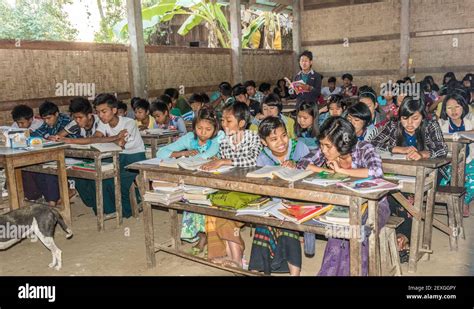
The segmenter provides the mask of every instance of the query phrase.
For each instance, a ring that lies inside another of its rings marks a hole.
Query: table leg
[[[361,252],[362,248],[361,243],[361,233],[354,233],[353,229],[358,229],[358,232],[360,232],[361,224],[361,220],[360,209],[363,201],[359,198],[351,197],[350,202],[350,208],[349,212],[350,216],[350,246],[350,276],[362,276],[362,256]]]
[[[178,219],[178,215],[177,210],[173,209],[169,209],[170,220],[171,226],[171,234],[173,241],[175,250],[179,250],[180,246],[180,223]]]
[[[369,200],[368,203],[368,224],[371,229],[371,233],[369,237],[369,276],[377,276],[381,275],[380,251],[379,237],[378,214],[378,206],[377,208],[378,201]]]
[[[114,153],[113,157],[114,171],[115,169],[114,176],[115,174],[114,180],[114,184],[116,214],[117,226],[121,226],[123,222],[122,211],[121,189],[120,172],[120,168],[119,155],[118,153]]]
[[[102,166],[100,157],[96,154],[94,159],[95,163],[96,177],[95,181],[96,187],[96,203],[97,217],[98,231],[104,231],[105,226],[104,223],[104,219],[103,194],[103,182],[102,171],[101,166]]]
[[[416,272],[418,256],[419,248],[419,244],[420,238],[422,231],[422,220],[414,217],[412,219],[412,224],[410,244],[410,252],[408,272],[412,273]],[[416,167],[416,182],[415,187],[414,208],[416,212],[420,215],[423,204],[424,193],[425,171],[423,167]]]
[[[17,193],[18,203],[19,203],[19,207],[23,207],[25,204],[24,190],[22,174],[22,169],[20,168],[16,168],[15,171],[16,178],[16,182],[17,190],[16,188]]]
[[[61,210],[63,218],[68,226],[72,226],[71,212],[70,208],[69,191],[69,186],[67,178],[66,168],[65,161],[65,154],[64,149],[59,149],[55,151],[57,154],[58,178],[60,190],[60,194],[63,206]]]
[[[152,158],[156,158],[157,146],[157,140],[156,138],[152,138],[151,141],[151,146],[152,152],[151,156]]]
[[[19,208],[20,206],[18,198],[17,185],[17,183],[15,169],[12,162],[10,158],[6,158],[5,167],[5,173],[7,184],[8,194],[9,196],[10,210],[14,210]]]
[[[432,182],[430,189],[428,190],[426,203],[425,214],[425,218],[422,247],[424,252],[426,253],[427,260],[429,260],[430,256],[429,252],[431,251],[432,234],[434,214],[435,196],[435,192],[437,185],[437,169],[435,169],[430,171],[430,175],[429,177]]]
[[[453,143],[452,150],[452,158],[451,163],[452,167],[451,178],[451,183],[450,181],[451,186],[458,186],[459,180],[458,174],[459,170],[459,153],[461,149],[462,144],[458,143]]]
[[[151,203],[147,202],[144,200],[142,201],[143,207],[143,216],[144,224],[145,244],[147,265],[150,269],[156,266],[156,262],[154,240],[154,236],[153,217]],[[146,174],[144,171],[140,171],[138,178],[137,176],[139,187],[141,192],[145,193],[147,189],[146,186],[147,182],[146,178]]]

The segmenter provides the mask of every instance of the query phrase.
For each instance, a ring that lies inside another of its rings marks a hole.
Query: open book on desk
[[[442,135],[446,138],[451,138],[455,141],[461,138],[465,138],[474,141],[474,132],[470,131],[466,132],[462,132],[450,133],[445,133]]]
[[[164,159],[159,162],[159,165],[163,167],[175,168],[179,168],[180,167],[187,170],[197,170],[204,164],[210,162],[210,160],[200,158],[190,157],[182,157],[178,158],[170,158]]]
[[[91,144],[87,144],[83,145],[77,144],[70,144],[70,148],[75,149],[92,149],[97,150],[102,153],[107,152],[116,152],[124,150],[121,147],[114,143],[93,143]]]
[[[395,190],[401,188],[401,184],[395,184],[386,180],[382,178],[365,178],[367,179],[362,179],[350,182],[343,182],[336,184],[339,186],[361,194],[368,193],[373,193],[383,191]]]
[[[292,182],[297,181],[306,177],[312,174],[312,171],[301,170],[288,168],[279,166],[265,166],[257,170],[247,173],[246,177],[253,178],[274,178],[275,176],[287,181]]]
[[[311,177],[304,179],[303,182],[315,185],[323,186],[324,187],[336,184],[340,182],[349,180],[350,178],[347,176],[342,174],[332,173],[324,171],[318,173]]]

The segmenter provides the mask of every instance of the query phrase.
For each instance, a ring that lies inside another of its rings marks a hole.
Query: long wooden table
[[[244,176],[256,168],[236,168],[226,173],[218,174],[161,167],[154,165],[136,163],[126,167],[140,172],[138,179],[141,195],[150,190],[149,182],[154,179],[177,183],[210,187],[222,190],[237,191],[284,198],[308,201],[329,204],[335,204],[350,207],[350,226],[361,229],[361,207],[364,202],[368,202],[368,218],[366,225],[371,231],[369,238],[369,275],[380,275],[380,262],[378,232],[378,214],[377,209],[378,201],[388,193],[388,191],[361,195],[352,191],[334,186],[328,187],[321,187],[301,182],[289,183],[283,180],[275,179],[274,180],[250,178]],[[177,210],[182,210],[240,221],[286,228],[298,231],[305,231],[325,235],[325,228],[305,224],[301,225],[286,222],[282,225],[281,221],[276,219],[247,216],[235,216],[235,212],[215,208],[179,203],[168,205],[156,205],[168,209],[172,220],[171,233],[173,239],[171,249],[161,245],[155,245],[154,238],[154,229],[152,213],[152,202],[143,201],[143,210],[146,253],[148,267],[156,267],[155,252],[162,250],[200,262],[203,262],[179,252],[180,234],[179,224],[177,220]],[[361,242],[358,236],[351,232],[350,243],[350,275],[361,275]]]
[[[78,149],[71,146],[65,149],[65,157],[93,160],[95,165],[95,171],[86,171],[67,168],[66,173],[68,177],[72,177],[93,180],[95,180],[97,213],[97,226],[99,231],[103,231],[105,227],[104,221],[115,218],[117,222],[117,226],[121,226],[123,221],[122,214],[121,189],[119,155],[119,151],[109,152],[101,152],[95,149]],[[114,185],[116,212],[108,215],[104,214],[102,190],[103,192],[103,179],[114,179]],[[44,167],[41,165],[33,165],[24,169],[33,172],[57,175],[59,171],[59,164],[57,168],[49,167]],[[108,159],[112,157],[114,168],[113,170],[102,171],[102,159]]]
[[[58,206],[58,210],[67,224],[72,227],[72,225],[69,196],[68,191],[68,185],[65,162],[65,149],[69,146],[61,145],[60,146],[41,148],[29,150],[13,149],[5,147],[0,147],[0,165],[5,168],[6,179],[8,187],[10,208],[14,210],[25,205],[23,185],[22,174],[22,168],[27,166],[44,163],[56,160],[58,168],[57,174],[59,179],[59,183],[60,195],[62,203],[61,207]]]
[[[156,158],[156,153],[159,145],[171,143],[175,137],[179,136],[179,132],[177,131],[161,135],[159,134],[144,134],[143,133],[142,138],[145,144],[151,145],[152,157],[152,158]]]
[[[417,261],[426,254],[428,260],[431,253],[432,229],[433,224],[446,232],[450,233],[449,229],[442,223],[434,218],[435,191],[437,184],[437,176],[438,168],[450,163],[450,160],[446,158],[438,159],[424,159],[416,161],[408,160],[399,160],[383,159],[383,172],[416,177],[415,184],[403,183],[402,192],[415,194],[413,207],[406,198],[400,193],[393,194],[394,198],[413,216],[410,244],[409,272],[416,272],[417,265]],[[424,207],[424,193],[427,193],[426,206]]]

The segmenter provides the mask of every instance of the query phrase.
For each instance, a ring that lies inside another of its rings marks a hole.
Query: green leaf
[[[198,26],[203,20],[203,18],[197,15],[190,15],[181,26],[178,30],[177,32],[178,34],[183,36],[185,35],[196,26]]]

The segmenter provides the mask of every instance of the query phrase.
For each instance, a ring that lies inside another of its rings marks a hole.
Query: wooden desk
[[[431,254],[432,226],[434,225],[442,229],[446,226],[439,221],[433,221],[435,196],[435,192],[437,184],[437,172],[440,167],[450,163],[450,159],[423,159],[418,161],[406,160],[397,160],[383,159],[383,172],[416,177],[415,185],[404,183],[401,191],[407,193],[414,193],[415,197],[413,207],[401,193],[397,193],[393,194],[394,198],[413,216],[410,245],[409,272],[416,272],[417,262],[424,254]],[[427,193],[426,206],[423,213],[423,204],[425,191]],[[423,228],[423,219],[425,220]],[[427,255],[428,260],[430,255]]]
[[[0,147],[0,165],[5,168],[6,179],[8,187],[9,197],[9,201],[11,206],[11,210],[17,209],[25,205],[24,196],[23,185],[21,168],[32,165],[55,161],[57,161],[60,195],[63,206],[58,209],[68,226],[72,226],[68,188],[68,184],[65,165],[65,152],[66,144],[61,146],[33,149],[35,150],[27,150],[13,149],[4,147]]]
[[[171,143],[173,140],[173,138],[179,136],[179,132],[177,131],[175,132],[169,133],[164,135],[152,134],[146,134],[142,135],[142,138],[145,144],[151,145],[152,157],[152,158],[156,158],[156,153],[158,149],[158,145],[167,144]]]
[[[466,147],[473,141],[465,138],[454,138],[454,134],[444,134],[444,140],[448,147],[449,152],[451,157],[452,170],[451,175],[451,181],[450,185],[463,187],[465,182],[466,151]]]
[[[160,167],[156,165],[142,164],[135,163],[129,166],[130,169],[139,170],[140,174],[138,178],[139,185],[142,196],[149,190],[149,180],[158,179],[164,181],[209,187],[224,190],[237,191],[277,197],[309,201],[313,202],[342,205],[350,207],[350,226],[361,227],[361,206],[364,202],[368,202],[368,220],[366,224],[371,231],[369,238],[369,275],[380,275],[380,266],[378,233],[373,233],[378,230],[378,214],[377,209],[378,201],[388,193],[388,191],[362,195],[349,190],[334,186],[330,187],[320,187],[300,182],[290,183],[278,179],[270,180],[266,179],[246,178],[245,174],[257,168],[237,168],[226,173],[218,174]],[[177,210],[183,210],[240,221],[282,227],[282,222],[276,219],[247,216],[240,216],[236,217],[234,212],[213,208],[180,203],[176,203],[166,206],[159,204],[160,207],[168,208],[171,218],[172,249],[167,249],[163,246],[156,246],[154,242],[154,231],[152,215],[152,206],[150,202],[143,201],[143,210],[147,264],[150,268],[156,266],[155,252],[162,250],[185,257],[186,255],[179,253],[180,234],[179,223],[177,223]],[[361,265],[361,243],[356,235],[351,232],[350,245],[350,269],[351,275],[360,275],[362,270]],[[325,229],[305,224],[301,225],[286,223],[283,227],[294,230],[311,232],[324,235]],[[199,258],[186,257],[197,262]],[[198,261],[203,263],[210,264],[203,261]]]
[[[97,226],[99,231],[103,231],[105,227],[103,221],[116,218],[118,227],[123,223],[122,213],[121,192],[119,155],[119,151],[102,153],[100,151],[93,149],[87,149],[67,148],[65,151],[65,156],[73,158],[94,160],[95,166],[95,171],[84,171],[71,169],[69,168],[65,170],[68,177],[82,178],[83,179],[95,180],[97,213]],[[108,215],[104,214],[103,204],[102,187],[102,180],[111,178],[114,179],[116,212]],[[33,172],[57,175],[58,169],[50,167],[44,167],[40,165],[36,165],[25,168],[25,170]],[[102,159],[106,159],[109,158],[113,158],[114,169],[112,170],[102,172]]]

